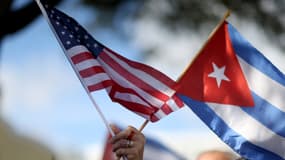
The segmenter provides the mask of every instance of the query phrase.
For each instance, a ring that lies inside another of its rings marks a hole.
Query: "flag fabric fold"
[[[47,4],[43,4],[50,22],[54,29],[62,45],[66,51],[67,56],[70,60],[75,70],[79,75],[89,92],[96,91],[102,89],[106,89],[112,101],[119,103],[128,109],[149,120],[155,122],[183,106],[183,102],[175,95],[176,82],[171,79],[159,71],[149,66],[128,59],[116,53],[97,41],[79,24],[72,18],[55,8],[50,8]]]
[[[244,38],[241,35],[232,25],[225,21],[218,29],[199,54],[194,60],[178,82],[180,86],[177,91],[179,96],[195,113],[201,120],[227,144],[234,150],[242,156],[251,160],[285,160],[285,76],[267,59]]]

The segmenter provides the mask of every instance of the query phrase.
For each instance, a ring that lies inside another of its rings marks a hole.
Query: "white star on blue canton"
[[[230,79],[224,74],[226,67],[224,66],[220,67],[222,68],[216,67],[218,66],[214,63],[212,63],[212,64],[214,71],[207,76],[210,77],[211,77],[216,79],[217,85],[219,89],[222,81],[222,80],[226,81],[230,81]]]

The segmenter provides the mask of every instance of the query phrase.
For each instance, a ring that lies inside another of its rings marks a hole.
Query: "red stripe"
[[[171,113],[172,112],[174,111],[168,106],[170,105],[164,104],[161,108],[162,111],[167,115]]]
[[[158,111],[157,110],[156,108],[154,111],[154,108],[149,108],[143,105],[137,103],[133,103],[131,102],[118,99],[114,98],[115,99],[111,99],[115,102],[117,102],[121,104],[127,108],[128,109],[134,112],[136,112],[136,114],[144,114],[144,118],[146,114],[147,115],[150,117],[146,119],[148,119],[152,122],[155,122],[159,120],[160,119],[153,114]]]
[[[113,81],[113,85],[111,89],[108,93],[110,98],[113,99],[113,98],[115,94],[115,92],[119,89],[115,89],[117,88],[117,83]]]
[[[132,67],[137,69],[142,70],[154,77],[169,87],[175,90],[177,83],[161,72],[149,66],[142,63],[136,62],[128,59],[107,48],[104,48],[108,51],[114,55],[119,59],[125,62],[131,66]]]
[[[117,84],[113,86],[109,94],[109,95],[114,102],[117,102],[121,104],[130,110],[144,114],[151,116],[154,113],[158,110],[157,108],[152,106],[141,97],[135,91],[131,89],[125,88],[122,87]],[[131,94],[132,94],[142,99],[148,106],[142,105],[144,104],[137,103],[130,101],[120,99],[115,97],[115,93],[117,92]]]
[[[82,75],[80,76],[84,78],[89,77],[98,73],[105,73],[105,72],[101,66],[95,66],[88,68],[80,71],[79,74]]]
[[[159,120],[159,118],[154,115],[151,115],[150,120],[151,122],[155,122]]]
[[[99,83],[92,85],[90,85],[86,88],[88,88],[89,92],[91,92],[102,89],[106,88],[110,86],[112,86],[113,82],[112,80],[106,80],[104,81],[103,81]]]
[[[72,62],[75,64],[77,64],[83,61],[90,59],[95,59],[93,55],[91,54],[93,53],[87,52],[84,52],[80,53],[76,55],[71,57]]]
[[[140,79],[136,77],[129,72],[118,64],[115,60],[114,60],[108,55],[104,52],[100,54],[99,57],[112,68],[130,82],[140,88],[154,97],[155,97],[164,101],[168,100],[170,98],[167,95],[159,91],[148,84]]]
[[[175,102],[179,108],[182,108],[184,105],[183,101],[177,96],[176,97],[176,93],[172,98]]]
[[[149,103],[134,90],[130,88],[126,88],[122,87],[118,84],[114,82],[114,84],[111,91],[110,91],[109,95],[111,98],[111,99],[115,96],[115,92],[125,93],[134,95],[138,97],[148,105],[149,106],[144,106],[146,107],[150,107],[154,109],[156,112],[158,109],[158,108],[153,106]]]

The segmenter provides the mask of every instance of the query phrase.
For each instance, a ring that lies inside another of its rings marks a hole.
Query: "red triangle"
[[[227,30],[227,23],[225,22],[217,31],[213,37],[211,38],[203,49],[193,62],[186,72],[181,77],[178,82],[180,86],[177,92],[188,96],[195,100],[206,102],[212,102],[216,103],[236,105],[241,106],[254,106],[254,102],[246,80],[244,76],[230,40],[229,34]],[[216,78],[209,76],[213,71],[214,72],[213,65],[214,64],[219,68],[225,67],[224,74],[229,80],[222,80],[219,87]]]

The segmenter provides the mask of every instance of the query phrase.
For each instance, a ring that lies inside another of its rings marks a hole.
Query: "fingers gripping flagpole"
[[[226,10],[228,11],[225,13],[223,17],[218,24],[213,30],[210,34],[208,38],[199,51],[197,55],[201,52],[211,38],[215,33],[217,30],[230,15],[230,10]],[[145,127],[148,124],[149,120],[146,120],[141,126],[139,129],[140,132],[142,132],[142,131]],[[177,80],[178,81],[185,72],[189,68],[191,64],[190,64],[184,71]]]

